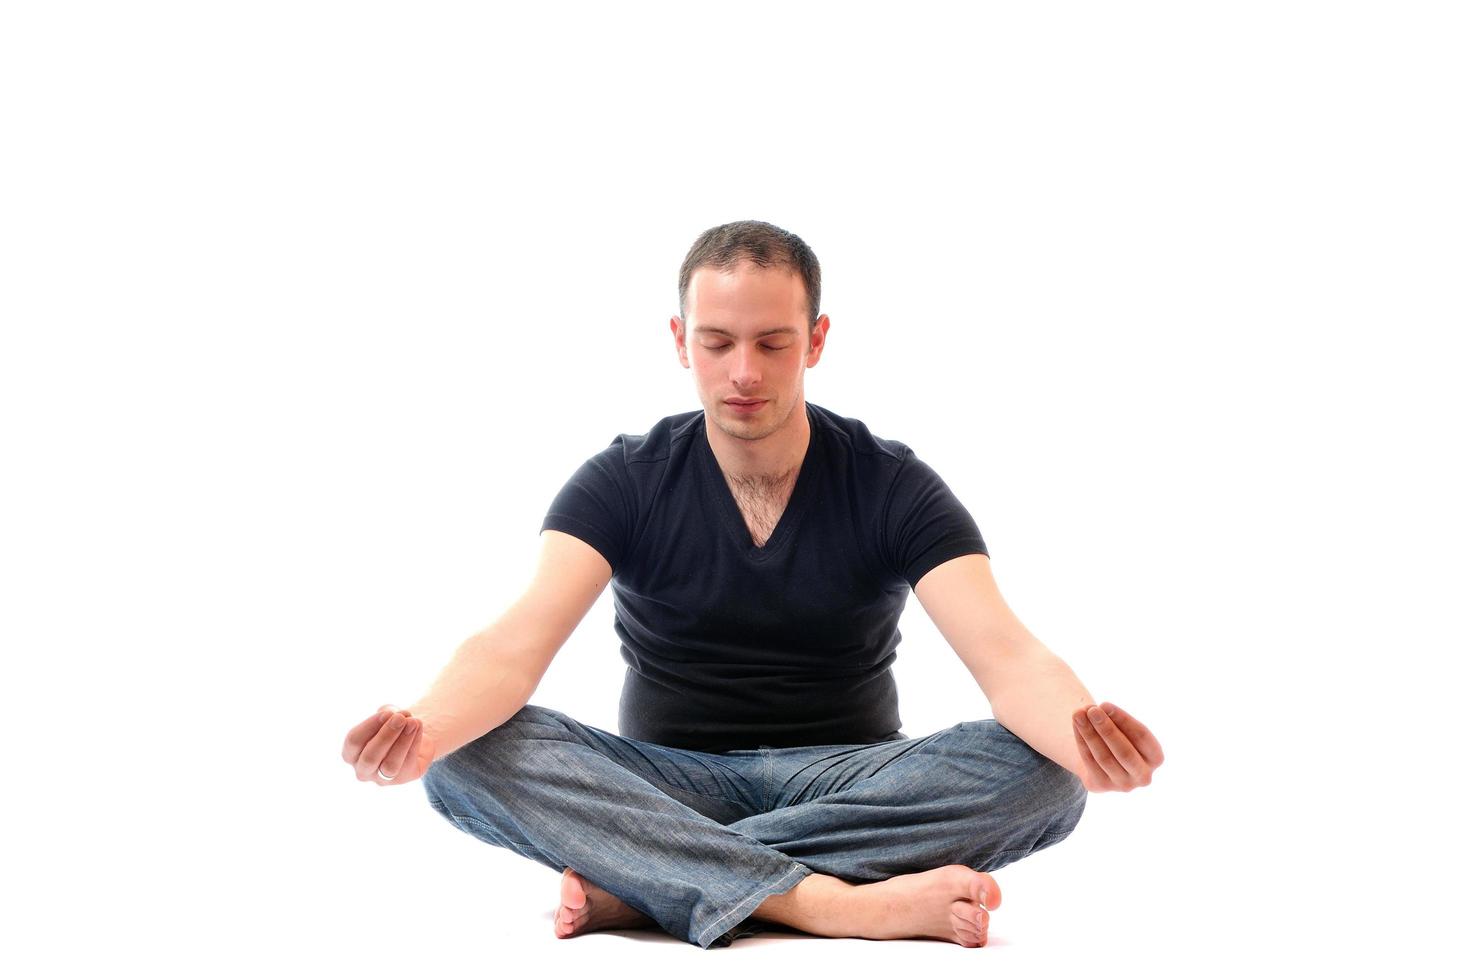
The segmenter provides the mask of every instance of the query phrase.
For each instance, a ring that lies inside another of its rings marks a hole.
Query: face
[[[787,268],[764,268],[745,262],[728,272],[706,267],[695,270],[689,283],[686,321],[673,316],[671,327],[681,365],[692,370],[707,419],[731,437],[747,440],[763,439],[791,422],[796,408],[803,408],[803,371],[818,364],[829,324],[828,316],[821,315],[807,339],[808,304],[801,276]],[[740,408],[734,401],[758,401],[755,408]]]

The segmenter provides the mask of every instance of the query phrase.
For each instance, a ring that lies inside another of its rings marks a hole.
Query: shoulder
[[[698,411],[663,417],[643,433],[619,433],[603,449],[586,458],[558,491],[545,517],[542,529],[555,529],[581,538],[605,556],[612,570],[622,569],[671,460],[678,459],[702,413]]]
[[[843,457],[849,457],[857,467],[892,474],[913,454],[912,449],[901,441],[878,436],[861,420],[845,416],[809,402],[812,423],[816,431],[822,433],[830,445],[837,448]]]
[[[689,443],[697,427],[702,424],[703,411],[696,410],[663,417],[642,434],[620,433],[598,455],[625,468],[639,468],[643,464],[662,463]]]

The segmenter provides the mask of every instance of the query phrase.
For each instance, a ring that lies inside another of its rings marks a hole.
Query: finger
[[[415,742],[417,719],[407,719],[400,731],[400,737],[395,739],[379,764],[373,771],[373,778],[380,786],[396,785],[404,774],[404,770],[409,769],[410,749]]]
[[[1121,766],[1132,778],[1134,785],[1142,785],[1151,773],[1151,767],[1124,733],[1117,727],[1109,716],[1097,706],[1089,708],[1087,714],[1095,729]]]
[[[1079,754],[1083,760],[1084,768],[1084,774],[1083,783],[1090,792],[1099,792],[1113,788],[1110,778],[1100,767],[1093,756],[1089,747],[1083,737],[1080,729],[1073,723],[1072,728]]]
[[[1114,787],[1124,787],[1132,784],[1132,779],[1116,759],[1088,718],[1086,710],[1078,710],[1073,717],[1076,730],[1085,742],[1092,757]]]
[[[406,722],[405,716],[393,712],[381,727],[379,731],[365,746],[359,756],[356,765],[356,774],[362,781],[372,781],[375,773],[398,738]]]
[[[390,712],[384,708],[377,712],[351,729],[346,738],[343,747],[342,754],[344,761],[354,763],[360,756],[365,745],[379,730],[383,723],[389,716]]]
[[[402,773],[411,750],[418,736],[419,728],[418,721],[411,719],[406,723],[394,745],[376,771],[376,776],[388,784],[393,783]]]
[[[1160,744],[1156,738],[1146,726],[1119,706],[1104,702],[1102,708],[1133,742],[1144,759],[1154,768],[1163,764],[1164,754]]]

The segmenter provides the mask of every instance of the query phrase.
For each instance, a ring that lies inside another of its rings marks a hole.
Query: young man
[[[543,523],[544,550],[530,590],[492,626],[468,640],[425,698],[404,712],[385,708],[350,731],[343,754],[361,779],[392,785],[421,778],[434,809],[462,830],[563,872],[555,935],[654,925],[703,948],[726,945],[773,922],[821,936],[930,937],[980,947],[1001,892],[988,872],[1064,839],[1079,821],[1087,792],[1147,786],[1164,753],[1147,727],[1113,704],[1096,705],[1073,672],[1018,621],[997,590],[979,527],[938,475],[900,442],[874,437],[863,424],[805,401],[803,372],[819,363],[830,323],[819,311],[820,273],[814,254],[798,237],[765,222],[741,221],[709,229],[693,245],[679,274],[679,314],[669,322],[679,362],[693,372],[703,409],[664,418],[642,437],[622,435],[580,467],[556,497]],[[986,694],[995,715],[917,739],[901,733],[893,676],[898,619],[911,589]],[[625,674],[618,736],[528,701],[554,655],[612,580]]]

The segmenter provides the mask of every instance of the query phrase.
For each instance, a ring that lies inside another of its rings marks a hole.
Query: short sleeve
[[[600,552],[614,571],[618,571],[629,545],[633,511],[625,467],[623,442],[618,436],[607,449],[585,461],[566,482],[554,498],[539,531],[551,529],[565,532],[581,539]]]
[[[989,554],[976,521],[937,473],[907,448],[891,485],[880,523],[881,553],[894,573],[903,578],[914,588],[920,579],[939,564],[966,554]]]

